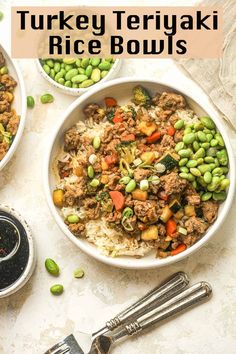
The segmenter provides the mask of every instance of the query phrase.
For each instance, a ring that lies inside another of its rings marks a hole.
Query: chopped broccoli
[[[149,94],[145,88],[139,85],[139,86],[134,87],[133,91],[134,99],[133,97],[133,102],[137,105],[146,106],[146,107],[150,105],[151,98]]]
[[[107,111],[106,116],[108,120],[108,121],[112,122],[113,119],[115,115],[115,109],[113,108],[108,112]]]

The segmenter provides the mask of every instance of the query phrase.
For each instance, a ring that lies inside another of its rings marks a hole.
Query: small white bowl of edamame
[[[63,59],[37,59],[36,62],[40,74],[52,85],[63,92],[70,95],[79,96],[87,91],[96,84],[105,82],[116,77],[121,67],[121,60],[119,59],[108,58],[104,59],[96,58],[83,58],[81,59],[69,58]]]

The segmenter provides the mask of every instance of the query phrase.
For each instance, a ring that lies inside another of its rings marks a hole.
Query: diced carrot
[[[123,118],[120,111],[118,110],[116,110],[114,118],[112,119],[113,123],[123,122]]]
[[[168,135],[173,136],[174,136],[176,130],[175,129],[173,126],[169,126],[171,127],[168,127],[167,132]]]
[[[176,249],[171,251],[171,255],[173,256],[178,254],[184,251],[187,247],[184,243],[182,244],[180,244]]]
[[[105,103],[107,107],[113,107],[117,106],[117,102],[116,99],[115,99],[112,97],[106,97],[105,99]]]
[[[105,157],[105,161],[108,165],[109,166],[116,163],[117,161],[117,157],[114,153],[113,155],[109,155]]]
[[[109,194],[112,200],[116,210],[119,211],[124,207],[125,199],[124,195],[121,192],[117,191],[110,191]]]
[[[173,235],[176,231],[177,230],[177,226],[176,221],[173,218],[169,219],[166,223],[166,231],[168,236],[169,236]]]
[[[122,142],[128,142],[135,141],[135,135],[133,134],[127,134],[129,135],[122,136],[121,139]]]
[[[147,143],[153,143],[158,140],[159,140],[161,136],[161,132],[157,131],[155,132],[150,136],[146,138]]]

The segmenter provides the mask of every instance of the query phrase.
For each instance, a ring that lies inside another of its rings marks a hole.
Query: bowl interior
[[[136,80],[130,78],[129,80],[125,79],[121,79],[115,80],[100,87],[99,91],[95,90],[86,94],[71,105],[65,113],[63,122],[56,133],[55,133],[47,161],[46,193],[50,208],[57,222],[65,234],[78,246],[87,253],[104,262],[115,266],[127,268],[148,268],[162,266],[175,262],[181,259],[196,250],[212,236],[223,220],[232,201],[233,194],[234,190],[233,186],[234,182],[234,161],[230,144],[226,134],[218,118],[212,115],[210,111],[199,104],[183,92],[178,91],[169,86],[152,81]],[[109,95],[115,97],[120,104],[126,103],[132,97],[132,89],[136,84],[141,84],[153,94],[157,92],[170,91],[178,92],[185,97],[189,105],[199,116],[208,115],[212,117],[223,136],[228,150],[230,161],[230,171],[231,185],[229,189],[227,200],[220,206],[219,215],[216,221],[208,230],[204,237],[193,246],[177,256],[160,259],[155,259],[155,253],[153,252],[140,259],[129,257],[122,257],[112,258],[102,255],[96,247],[84,240],[79,239],[69,232],[60,215],[58,210],[54,207],[52,200],[51,193],[57,183],[57,179],[52,167],[59,150],[63,144],[63,136],[66,130],[75,124],[79,120],[83,119],[83,108],[89,103],[97,102],[103,104],[104,98]]]
[[[21,118],[17,133],[11,146],[8,152],[0,162],[0,170],[5,166],[12,156],[18,144],[24,128],[25,123],[26,107],[26,98],[24,85],[22,77],[18,67],[16,63],[12,61],[12,60],[2,46],[0,44],[0,50],[3,54],[5,58],[6,62],[6,66],[8,67],[9,71],[9,75],[13,77],[17,83],[17,85],[14,90],[14,100],[11,107],[16,110],[17,113]]]

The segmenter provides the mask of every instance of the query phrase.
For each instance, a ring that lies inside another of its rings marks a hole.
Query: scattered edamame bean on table
[[[86,88],[95,84],[104,78],[108,73],[111,69],[116,59],[110,58],[101,59],[97,58],[84,58],[80,59],[70,58],[63,59],[39,59],[45,73],[58,83],[63,86],[71,88]]]

